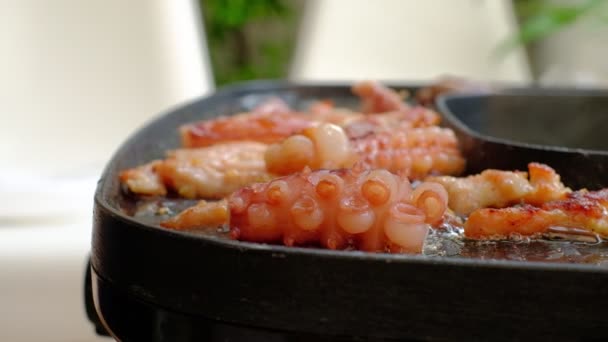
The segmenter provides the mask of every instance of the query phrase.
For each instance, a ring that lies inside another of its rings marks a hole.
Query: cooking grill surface
[[[188,340],[209,330],[208,323],[273,332],[279,340],[297,340],[298,336],[322,336],[328,340],[478,339],[507,340],[524,336],[531,339],[551,339],[608,338],[605,323],[608,295],[604,289],[608,274],[601,245],[586,246],[569,243],[520,243],[496,248],[489,244],[478,245],[456,242],[457,255],[434,255],[410,256],[286,247],[233,241],[218,234],[198,234],[170,231],[158,227],[153,215],[132,215],[140,208],[121,191],[117,176],[119,171],[162,156],[165,150],[178,146],[176,127],[183,123],[250,108],[265,97],[278,95],[294,106],[301,106],[315,99],[331,98],[339,105],[352,106],[355,102],[347,85],[293,85],[271,82],[256,82],[222,90],[212,96],[178,108],[148,124],[128,140],[110,161],[99,184],[95,199],[94,230],[91,257],[93,295],[99,312],[115,335],[124,340]],[[471,169],[493,167],[511,169],[536,159],[559,152],[540,148],[534,151],[516,149],[531,147],[505,145],[503,140],[489,142],[468,131],[448,113],[446,123],[453,126],[461,136]],[[564,181],[572,186],[588,182],[590,187],[600,185],[604,178],[580,166],[578,173],[565,174]],[[501,146],[506,151],[517,150],[517,158],[507,159],[504,153],[487,158]],[[580,151],[596,165],[608,166],[601,158]],[[527,261],[520,257],[522,249],[534,252],[537,258]],[[129,317],[137,317],[137,325],[129,325]],[[561,173],[566,163],[554,166]],[[153,335],[141,335],[143,331],[154,331]]]

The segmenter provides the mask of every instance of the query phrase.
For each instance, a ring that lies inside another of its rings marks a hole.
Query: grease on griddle
[[[458,257],[487,260],[532,261],[538,262],[592,264],[608,267],[608,243],[597,240],[596,235],[570,228],[556,227],[539,239],[513,236],[511,240],[505,241],[486,241],[468,240],[463,237],[462,221],[458,216],[448,216],[449,220],[436,229],[432,229],[426,240],[423,255],[431,257]],[[141,198],[129,197],[121,201],[121,208],[126,214],[135,217],[143,223],[157,225],[172,215],[196,204],[197,200],[188,200],[177,198],[165,198],[157,197]],[[207,229],[186,230],[187,233],[217,239],[230,239],[228,227],[211,227]],[[311,245],[309,247],[314,248],[319,246]]]

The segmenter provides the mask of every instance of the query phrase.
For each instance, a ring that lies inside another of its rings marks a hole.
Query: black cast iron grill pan
[[[276,341],[393,340],[579,340],[608,338],[606,326],[608,268],[596,265],[454,257],[397,255],[287,247],[234,241],[225,238],[162,229],[151,219],[133,218],[122,209],[131,200],[121,191],[117,176],[119,171],[161,157],[167,149],[177,147],[179,143],[176,129],[180,124],[250,108],[267,96],[279,96],[297,107],[319,98],[332,98],[340,105],[356,104],[348,85],[296,85],[278,82],[255,82],[223,89],[208,97],[183,106],[151,122],[126,141],[108,164],[96,191],[91,258],[92,296],[101,321],[116,338],[125,341],[184,341],[189,340]],[[522,151],[522,155],[511,164],[500,156],[482,159],[475,166],[481,168],[498,166],[510,169],[543,155]],[[588,181],[597,186],[605,178],[587,173],[588,178],[564,177],[566,182]],[[466,149],[467,153],[479,153],[488,145],[480,143],[480,148]],[[472,135],[466,145],[481,138]],[[580,172],[586,173],[585,165],[579,165]],[[413,91],[416,87],[396,86]]]
[[[440,97],[437,102],[437,106],[444,118],[444,122],[455,130],[467,160],[467,172],[477,173],[489,168],[527,170],[526,165],[531,161],[545,163],[556,169],[566,184],[574,189],[586,188],[599,189],[608,186],[608,92],[597,90],[577,90],[529,88],[508,90],[493,94],[459,94]]]

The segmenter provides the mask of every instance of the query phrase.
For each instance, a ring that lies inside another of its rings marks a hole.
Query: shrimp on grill
[[[145,165],[123,171],[120,175],[121,182],[133,193],[144,195],[166,195],[169,189],[175,192],[180,196],[186,198],[221,198],[242,187],[252,183],[271,179],[273,176],[267,172],[264,162],[264,154],[268,145],[255,142],[231,142],[195,149],[180,149],[169,152],[167,159],[154,161]]]
[[[537,236],[548,233],[566,235],[580,236],[597,235],[601,237],[608,237],[608,188],[598,191],[589,191],[583,190],[569,193],[566,198],[547,202],[539,206],[525,205],[499,209],[485,208],[472,212],[465,224],[465,236],[474,239],[503,239],[515,234],[525,236]]]
[[[217,201],[209,201],[201,200],[195,205],[186,209],[177,215],[159,224],[164,227],[177,230],[182,230],[208,228],[217,228],[228,224],[230,216],[226,200],[224,199]]]
[[[233,141],[254,141],[264,143],[273,143],[279,141],[312,125],[312,121],[309,116],[292,110],[282,100],[274,98],[263,103],[250,112],[229,116],[224,116],[204,121],[187,124],[180,127],[182,146],[187,148],[204,147],[218,143]]]
[[[500,208],[520,203],[525,203],[533,205],[539,205],[552,200],[564,199],[571,190],[562,183],[559,175],[549,166],[538,163],[529,163],[528,168],[529,172],[505,171],[490,169],[484,171],[477,175],[461,178],[447,176],[429,177],[427,180],[442,184],[449,193],[449,207],[460,215],[467,215],[478,209],[489,207]]]

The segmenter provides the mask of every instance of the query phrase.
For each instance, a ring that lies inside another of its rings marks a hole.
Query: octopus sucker
[[[286,181],[277,180],[270,183],[266,191],[266,200],[268,204],[273,205],[280,204],[286,200],[289,193],[289,186]]]
[[[315,190],[318,196],[325,199],[329,199],[337,196],[339,191],[340,191],[340,187],[339,183],[332,180],[322,179],[316,184]]]
[[[430,230],[430,225],[423,223],[411,224],[400,223],[389,219],[385,225],[385,231],[388,238],[389,238],[393,245],[397,246],[399,251],[403,253],[407,252],[412,253],[421,253],[426,238]]]
[[[430,224],[425,222],[430,220],[425,216],[425,211],[412,204],[402,202],[398,202],[391,206],[390,211],[391,215],[386,220],[384,226],[384,232],[391,241],[393,245],[391,249],[396,249],[403,252],[416,253],[420,253],[422,249],[424,241],[430,229]]]
[[[399,180],[403,181],[399,176],[395,178],[395,175],[384,169],[378,169],[372,170],[361,180],[361,194],[372,206],[377,207],[384,205],[390,200],[394,200],[399,194]],[[410,180],[405,180],[408,184]]]
[[[448,199],[448,194],[444,187],[438,183],[426,182],[415,188],[412,194],[412,201],[416,206],[424,211],[426,218],[426,223],[435,224],[442,220],[447,207]]]
[[[295,201],[290,210],[290,213],[296,226],[302,230],[311,231],[318,229],[323,222],[324,218],[323,212],[313,197],[305,195]]]
[[[352,234],[356,234],[363,233],[369,230],[373,225],[377,219],[374,212],[368,208],[357,208],[343,207],[338,213],[337,222],[339,227],[346,232]]]
[[[354,234],[353,238],[358,248],[363,250],[372,251],[379,251],[385,248],[384,237],[379,235],[377,226],[383,219],[382,214],[384,213],[380,204],[374,205],[365,194],[365,186],[369,181],[373,181],[387,190],[390,185],[386,180],[385,170],[377,170],[363,171],[364,169],[358,167],[358,171],[353,180],[345,190],[343,199],[339,203],[338,224],[345,231]],[[395,178],[393,174],[389,174],[391,178]]]
[[[390,191],[386,185],[379,181],[371,179],[373,180],[367,180],[363,185],[361,190],[364,197],[373,205],[381,205],[387,202],[390,195]]]
[[[260,242],[267,242],[274,241],[282,235],[281,228],[277,221],[275,212],[265,203],[252,203],[248,208],[246,212],[246,218],[241,226],[242,227],[250,227],[250,229],[240,229],[240,238],[246,239],[251,241]],[[255,234],[250,232],[255,231]]]

